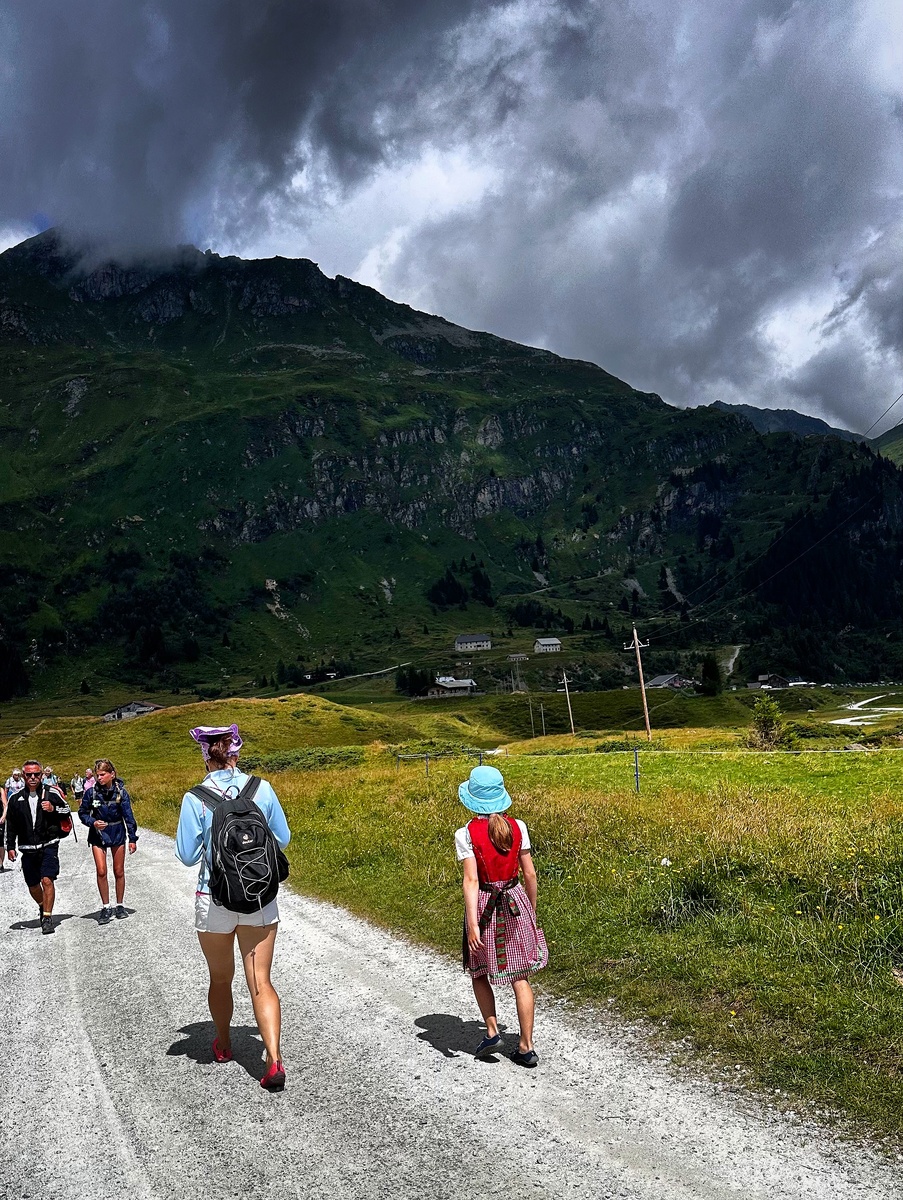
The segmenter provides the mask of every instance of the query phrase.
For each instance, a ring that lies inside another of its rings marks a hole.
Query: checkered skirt
[[[543,930],[537,926],[534,912],[523,886],[519,883],[503,894],[482,935],[483,945],[476,953],[468,949],[466,969],[472,978],[487,977],[491,983],[513,982],[525,978],[546,966],[548,961],[548,950]],[[480,890],[478,902],[478,914],[482,916],[491,894]],[[516,916],[511,913],[508,901],[512,901],[518,910]]]

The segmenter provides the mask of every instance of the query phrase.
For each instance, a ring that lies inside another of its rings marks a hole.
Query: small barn
[[[646,685],[647,688],[667,688],[678,689],[690,685],[690,681],[686,680],[678,673],[672,673],[658,675],[648,681]]]
[[[789,679],[773,673],[758,675],[756,682],[750,682],[747,686],[751,688],[778,689],[783,689],[789,687],[790,683]]]
[[[449,676],[436,677],[435,683],[428,690],[426,695],[430,698],[449,698],[473,695],[477,689],[476,681],[471,678],[461,679]]]
[[[142,701],[133,701],[115,708],[104,714],[102,719],[106,722],[122,720],[129,720],[159,710],[161,706]]]

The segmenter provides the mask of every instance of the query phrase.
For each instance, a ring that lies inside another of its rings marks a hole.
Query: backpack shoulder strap
[[[225,798],[206,786],[201,784],[189,789],[189,793],[195,796],[204,805],[213,811],[223,802]]]
[[[239,793],[238,798],[252,803],[256,794],[262,781],[259,777],[251,775]]]

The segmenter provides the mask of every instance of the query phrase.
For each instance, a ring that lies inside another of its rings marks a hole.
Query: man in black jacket
[[[52,914],[55,897],[55,881],[59,873],[58,845],[61,837],[60,818],[70,814],[68,803],[59,788],[42,782],[41,763],[31,760],[24,764],[23,772],[26,787],[8,800],[5,841],[8,860],[14,861],[18,848],[22,855],[22,872],[32,897],[39,906],[42,934],[53,933]]]

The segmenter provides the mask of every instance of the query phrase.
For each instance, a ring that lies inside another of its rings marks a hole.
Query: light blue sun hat
[[[497,768],[488,765],[474,767],[467,781],[461,783],[458,792],[459,799],[463,805],[471,811],[481,815],[499,813],[509,808],[512,802],[504,784],[503,776]]]

